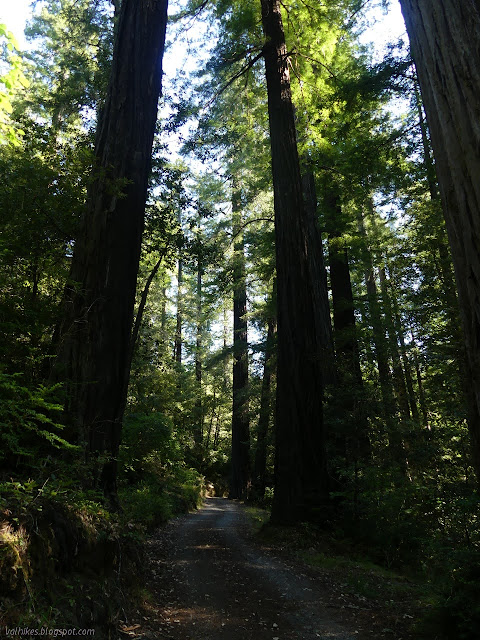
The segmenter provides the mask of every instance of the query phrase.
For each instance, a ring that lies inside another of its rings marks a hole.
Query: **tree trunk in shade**
[[[174,343],[174,351],[173,358],[179,367],[182,363],[182,327],[183,321],[182,306],[183,302],[182,297],[183,275],[183,261],[181,256],[178,261],[177,272],[177,288],[176,321],[176,325]]]
[[[196,456],[200,463],[204,462],[202,449],[204,433],[204,413],[202,398],[203,393],[202,384],[203,371],[202,354],[203,321],[202,292],[202,277],[203,271],[202,262],[202,258],[199,251],[197,270],[196,312],[196,337],[195,360],[196,395],[194,411],[194,437],[196,452]]]
[[[267,324],[267,336],[261,392],[259,418],[257,432],[257,439],[255,455],[253,479],[253,485],[254,497],[257,499],[263,499],[265,495],[266,481],[267,445],[268,430],[271,414],[271,382],[274,371],[274,360],[276,328],[276,322],[274,318],[269,318]]]
[[[247,305],[245,253],[242,229],[242,222],[241,199],[238,187],[234,184],[232,200],[233,230],[234,239],[234,262],[233,321],[234,325],[233,348],[233,397],[232,420],[232,470],[231,485],[229,494],[231,498],[245,499],[248,495],[251,483],[250,474],[250,431],[248,389],[248,364]]]
[[[325,265],[322,236],[318,222],[317,191],[313,171],[304,169],[302,177],[302,183],[305,211],[309,227],[310,245],[316,247],[313,268],[317,271],[313,276],[319,287],[319,292],[322,302],[318,311],[321,315],[320,324],[322,331],[320,338],[322,351],[324,355],[322,359],[323,371],[323,381],[324,385],[335,383],[335,370],[333,336],[328,296],[327,274]]]
[[[334,336],[336,366],[338,385],[342,387],[342,406],[338,408],[342,413],[344,428],[341,433],[332,434],[337,452],[344,457],[347,463],[367,457],[370,447],[367,431],[367,423],[363,395],[363,383],[360,364],[360,359],[356,328],[355,311],[347,250],[342,239],[343,230],[341,203],[337,189],[328,184],[325,188],[323,203],[328,239],[330,278],[333,306]]]
[[[400,355],[398,340],[388,285],[385,269],[383,266],[379,268],[379,276],[382,298],[384,315],[388,338],[388,345],[392,364],[396,395],[402,419],[406,420],[410,420],[410,408],[405,376]]]
[[[95,148],[95,167],[79,235],[75,247],[70,275],[65,297],[65,312],[59,347],[57,371],[68,383],[67,418],[85,443],[87,455],[92,461],[99,458],[97,484],[115,503],[116,499],[116,468],[129,374],[129,352],[135,296],[153,139],[156,124],[158,99],[161,89],[162,65],[167,17],[167,0],[123,0],[118,19],[109,87],[106,102],[99,119]]]
[[[400,0],[417,72],[431,137],[439,186],[456,277],[467,358],[466,384],[473,463],[480,482],[480,181],[480,120],[478,116],[480,105],[480,49],[477,44],[480,31],[480,3],[476,0]]]
[[[322,286],[318,278],[321,246],[311,240],[311,226],[304,203],[288,65],[288,58],[279,0],[261,0],[263,30],[265,35],[264,54],[267,87],[274,195],[277,284],[277,369],[275,490],[271,521],[289,523],[302,519],[328,518],[329,493],[323,412],[323,338],[325,331],[321,309],[327,302],[322,295]]]

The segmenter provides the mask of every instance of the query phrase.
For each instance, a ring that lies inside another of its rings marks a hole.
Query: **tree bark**
[[[394,314],[394,324],[396,333],[397,333],[400,346],[400,349],[408,394],[411,414],[414,421],[418,423],[419,416],[416,397],[413,385],[413,381],[411,371],[411,366],[405,341],[404,331],[397,302],[394,295],[392,298]]]
[[[276,323],[275,318],[269,318],[267,322],[267,338],[265,351],[259,415],[253,477],[253,489],[255,498],[261,500],[265,497],[266,479],[267,447],[267,438],[271,412],[271,381],[274,369],[275,338],[276,334]]]
[[[410,420],[410,409],[405,376],[401,361],[395,324],[385,269],[383,266],[379,268],[379,277],[381,289],[384,314],[388,338],[388,343],[394,378],[396,394],[401,416],[404,420]]]
[[[362,384],[362,379],[355,321],[354,304],[347,250],[341,239],[343,231],[341,221],[341,207],[339,195],[327,187],[324,199],[324,212],[328,234],[328,246],[331,288],[332,292],[335,352],[339,367],[341,371],[349,372],[357,384]]]
[[[306,169],[302,176],[302,183],[305,211],[309,226],[310,244],[316,247],[315,255],[310,255],[311,259],[316,260],[311,267],[314,278],[319,287],[319,292],[322,302],[317,313],[321,314],[320,325],[322,332],[320,337],[323,356],[322,360],[323,374],[323,385],[335,384],[336,378],[332,327],[328,297],[327,275],[324,257],[322,236],[318,218],[317,193],[314,174],[312,170]]]
[[[327,518],[325,508],[329,503],[329,490],[323,417],[322,337],[325,333],[321,310],[326,301],[322,297],[318,278],[321,247],[311,241],[310,225],[304,204],[293,107],[291,95],[287,52],[279,0],[261,0],[263,30],[265,37],[264,54],[267,86],[274,195],[277,284],[277,317],[278,321],[276,427],[276,482],[271,521],[291,523],[303,518]]]
[[[176,363],[180,367],[182,363],[182,324],[183,320],[182,313],[182,306],[183,302],[182,297],[183,273],[183,261],[181,256],[178,261],[177,274],[177,288],[176,323],[173,358]]]
[[[197,457],[202,464],[203,461],[203,454],[202,450],[203,438],[203,425],[204,419],[202,397],[202,336],[203,331],[202,312],[202,262],[199,250],[197,269],[197,306],[196,310],[197,314],[196,325],[195,371],[196,387],[196,396],[194,414],[194,438]]]
[[[357,336],[354,303],[347,250],[341,238],[344,232],[340,199],[337,189],[326,184],[323,205],[328,237],[328,245],[330,276],[333,306],[334,338],[337,379],[338,383],[337,392],[340,391],[342,420],[344,427],[341,433],[333,434],[335,447],[339,454],[344,456],[347,463],[367,457],[370,447],[367,431],[367,422],[364,404],[363,383],[360,364],[360,357]]]
[[[123,0],[118,20],[108,95],[99,120],[95,149],[96,162],[80,232],[75,247],[70,276],[65,295],[65,309],[57,367],[69,382],[66,410],[67,417],[85,443],[88,456],[93,459],[100,453],[105,458],[99,482],[105,493],[116,500],[116,464],[129,375],[128,363],[137,277],[153,139],[156,124],[158,99],[161,89],[162,64],[167,18],[167,0]]]
[[[431,136],[439,185],[455,271],[467,357],[467,378],[469,422],[474,467],[480,483],[480,214],[480,121],[478,115],[480,104],[480,49],[477,44],[480,30],[480,3],[476,0],[436,0],[400,0],[417,72]]]
[[[234,284],[233,299],[233,398],[232,421],[232,473],[229,497],[237,499],[244,499],[248,497],[251,483],[250,472],[250,429],[248,391],[248,358],[247,315],[247,299],[244,245],[242,227],[241,196],[238,188],[235,184],[233,188],[232,204],[234,247],[234,263],[233,272]]]

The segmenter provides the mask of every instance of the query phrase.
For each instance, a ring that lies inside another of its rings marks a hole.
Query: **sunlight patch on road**
[[[203,544],[205,545],[187,546],[186,549],[209,550],[220,550],[225,551],[227,548],[224,546],[208,544]]]

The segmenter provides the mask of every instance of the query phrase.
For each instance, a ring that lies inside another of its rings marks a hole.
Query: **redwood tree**
[[[116,465],[129,373],[129,349],[132,327],[134,303],[153,139],[156,124],[158,99],[161,91],[162,65],[167,18],[167,0],[123,0],[118,17],[113,58],[107,98],[98,123],[95,150],[95,164],[80,232],[75,246],[70,275],[65,297],[65,314],[62,327],[57,368],[68,381],[67,417],[85,445],[88,458],[99,459],[97,483],[114,501],[116,496]]]
[[[264,54],[267,86],[274,194],[278,332],[277,355],[276,464],[276,483],[272,514],[272,521],[289,523],[303,517],[321,516],[328,499],[328,479],[326,461],[322,398],[323,381],[322,368],[325,346],[322,339],[328,332],[323,325],[322,306],[328,303],[322,289],[321,244],[314,239],[304,203],[288,65],[288,56],[281,14],[280,2],[276,0],[261,0],[263,30],[265,35]]]
[[[400,0],[415,63],[431,136],[439,184],[456,276],[467,357],[467,383],[469,407],[469,422],[475,470],[480,481],[480,181],[480,127],[478,114],[480,107],[480,49],[478,45],[478,35],[480,31],[480,2],[476,0],[436,0]]]
[[[230,492],[230,498],[242,499],[247,498],[251,483],[250,472],[250,431],[248,389],[248,357],[246,272],[241,203],[241,192],[237,184],[233,184],[232,207],[234,244],[233,285],[233,320],[234,324],[233,349],[233,396],[232,419],[232,474]]]

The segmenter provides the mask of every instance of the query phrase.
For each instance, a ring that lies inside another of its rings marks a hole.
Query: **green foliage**
[[[130,472],[134,472],[139,478],[147,471],[160,471],[162,468],[166,470],[176,465],[181,459],[181,452],[179,444],[173,433],[172,425],[168,418],[160,413],[153,412],[149,414],[140,413],[136,414],[128,414],[125,420],[122,438],[122,444],[120,461],[124,463],[124,472],[127,477]]]
[[[62,451],[76,449],[73,445],[60,435],[65,426],[60,421],[63,407],[51,400],[57,389],[56,387],[46,387],[30,388],[20,383],[20,375],[10,375],[0,371],[0,460],[4,464],[31,468],[36,466],[41,459],[55,454],[57,450]]]
[[[121,470],[120,475],[121,488],[119,493],[125,513],[126,520],[135,522],[149,528],[165,522],[174,515],[199,506],[204,494],[204,479],[198,472],[185,466],[178,438],[174,435],[171,422],[163,415],[156,413],[148,414],[130,414],[124,423],[123,441],[120,453]]]
[[[460,640],[473,640],[477,637],[480,624],[480,604],[478,600],[478,585],[480,577],[480,552],[478,547],[452,552],[449,548],[444,556],[440,572],[436,575],[438,598],[435,607],[422,623],[423,629],[436,632],[442,638],[448,639],[454,636]]]
[[[0,207],[2,211],[0,226],[0,348],[4,356],[4,362],[9,372],[24,371],[30,380],[38,379],[48,368],[48,358],[52,334],[58,321],[59,305],[68,271],[69,260],[72,250],[72,243],[83,206],[91,161],[89,136],[81,134],[68,142],[54,144],[49,129],[26,118],[23,122],[26,132],[21,149],[7,149],[0,159]]]
[[[124,530],[118,515],[112,515],[101,505],[102,495],[79,490],[79,477],[73,482],[75,467],[57,464],[55,470],[42,485],[33,480],[0,483],[0,616],[4,624],[35,627],[39,625],[49,628],[95,627],[97,637],[108,637],[108,627],[116,622],[118,609],[125,606],[129,584],[136,573],[135,558],[139,558],[138,540],[131,529]],[[123,570],[127,581],[123,584]]]
[[[46,118],[56,132],[68,132],[78,127],[82,119],[90,127],[95,121],[95,110],[99,108],[105,97],[112,52],[113,34],[112,10],[109,4],[100,0],[50,0],[42,4],[41,12],[34,16],[26,29],[26,36],[39,46],[28,55],[32,63],[31,76],[33,101],[28,95],[23,107]]]
[[[22,58],[19,54],[19,46],[12,33],[7,30],[6,25],[0,23],[0,146],[7,144],[17,147],[21,146],[22,137],[25,132],[15,124],[11,117],[13,110],[13,101],[19,91],[28,87],[29,83],[24,73],[24,64]]]

